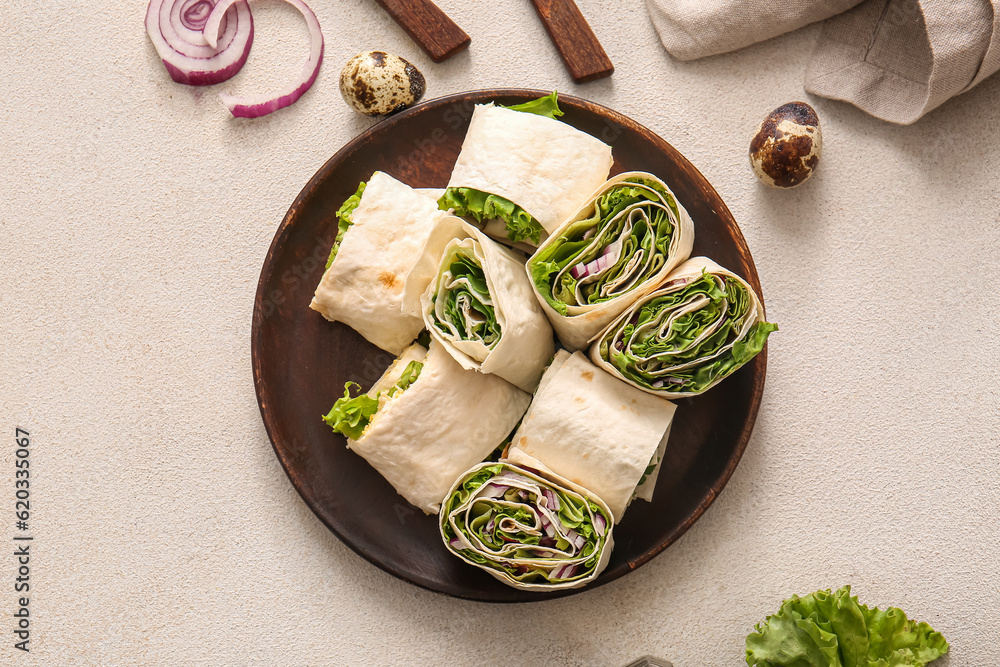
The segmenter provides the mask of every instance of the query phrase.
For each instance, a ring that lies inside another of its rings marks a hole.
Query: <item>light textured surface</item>
[[[573,86],[528,2],[438,2],[474,38],[469,51],[435,66],[371,0],[313,3],[327,37],[326,63],[314,88],[290,108],[253,122],[232,120],[216,98],[216,91],[250,92],[287,81],[306,54],[306,30],[294,10],[272,1],[256,5],[257,41],[244,71],[229,83],[200,91],[171,83],[143,31],[144,3],[59,1],[10,5],[0,16],[0,146],[0,287],[0,504],[12,514],[14,425],[32,432],[32,653],[12,650],[13,557],[0,563],[0,663],[29,665],[204,664],[441,665],[623,665],[648,652],[670,659],[676,667],[739,665],[746,633],[787,595],[850,583],[866,604],[897,605],[945,634],[954,648],[942,667],[996,665],[1000,612],[1000,334],[996,324],[1000,237],[1000,78],[993,78],[906,128],[881,123],[842,103],[811,98],[824,125],[824,155],[814,178],[793,192],[773,191],[758,183],[749,168],[746,145],[760,118],[781,103],[802,98],[801,77],[819,30],[814,26],[729,55],[678,64],[663,52],[641,0],[579,2],[617,68],[613,78]],[[729,485],[700,521],[673,547],[622,580],[563,600],[511,607],[455,601],[401,582],[364,561],[331,535],[298,498],[270,449],[255,402],[249,356],[251,311],[259,269],[276,227],[296,194],[329,156],[372,122],[348,109],[338,91],[339,66],[359,51],[380,47],[412,60],[427,76],[429,97],[489,86],[552,87],[610,105],[660,133],[703,171],[739,219],[760,272],[769,317],[782,327],[771,339],[765,397],[748,450]],[[0,516],[0,540],[11,545],[13,515]]]

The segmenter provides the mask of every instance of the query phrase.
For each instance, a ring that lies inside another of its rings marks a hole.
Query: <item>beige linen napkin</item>
[[[841,13],[859,4],[863,0],[760,0],[756,1],[736,0],[646,0],[649,13],[664,45],[671,55],[681,60],[691,60],[739,49]]]
[[[955,95],[966,91],[1000,69],[1000,0],[798,0],[783,2],[749,2],[738,0],[647,0],[651,17],[667,50],[674,56],[685,60],[734,50],[823,19],[827,19],[806,74],[806,91],[820,96],[847,101],[877,117],[896,123],[910,124]]]

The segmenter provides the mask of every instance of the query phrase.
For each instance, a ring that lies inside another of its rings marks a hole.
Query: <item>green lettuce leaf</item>
[[[423,364],[417,361],[411,361],[407,365],[398,381],[389,389],[378,392],[374,398],[364,393],[351,397],[351,389],[354,388],[360,392],[362,388],[355,382],[346,382],[344,396],[337,400],[329,412],[322,419],[335,431],[343,434],[353,440],[358,440],[380,407],[379,398],[384,395],[391,398],[408,389],[418,378]]]
[[[507,109],[539,115],[555,119],[565,114],[558,107],[557,91],[554,91],[550,94],[538,99],[516,105],[506,106]]]
[[[345,386],[345,393],[343,397],[337,400],[329,412],[322,418],[334,431],[339,432],[354,440],[360,439],[362,433],[380,406],[378,400],[363,393],[351,398],[351,388],[353,387],[360,391],[360,386],[353,382],[347,382]]]
[[[422,369],[423,363],[414,360],[409,362],[403,372],[399,380],[388,391],[388,397],[393,397],[409,388],[418,378]]]
[[[351,215],[360,203],[366,184],[365,182],[361,182],[355,194],[348,198],[341,206],[336,213],[338,217],[338,233],[332,246],[325,268],[328,269],[332,264],[337,254],[340,245],[347,231],[352,224]]]
[[[508,239],[516,242],[530,240],[533,244],[538,244],[544,229],[536,219],[519,206],[500,196],[469,188],[448,188],[438,201],[440,210],[454,209],[455,215],[474,218],[479,223],[495,219],[504,220]]]
[[[921,667],[945,654],[949,648],[947,641],[926,623],[909,620],[899,608],[890,608],[884,611],[859,604],[857,597],[850,596],[850,585],[835,591],[819,591],[803,597],[794,595],[783,603],[778,613],[770,616],[746,638],[746,663],[751,667]]]

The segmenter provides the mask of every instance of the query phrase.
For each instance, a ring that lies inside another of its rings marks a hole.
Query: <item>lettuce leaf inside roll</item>
[[[341,206],[336,213],[338,220],[338,232],[330,252],[325,268],[329,269],[337,255],[341,243],[347,231],[352,224],[351,214],[359,205],[366,186],[366,182],[361,182],[355,194],[348,198]]]
[[[500,339],[501,329],[496,317],[493,300],[490,294],[483,269],[471,248],[459,246],[452,248],[451,255],[442,261],[442,273],[438,276],[437,291],[433,298],[434,308],[432,319],[434,326],[448,336],[462,340],[481,342],[487,349],[492,349]]]
[[[596,199],[592,216],[571,224],[536,254],[529,263],[532,279],[538,291],[549,305],[562,315],[568,315],[568,307],[596,304],[608,301],[628,292],[656,274],[665,264],[680,213],[675,198],[658,183],[637,177],[617,183]]]
[[[606,549],[610,549],[612,518],[608,509],[593,499],[509,463],[501,462],[477,466],[458,482],[442,504],[440,523],[443,540],[450,550],[464,560],[485,569],[506,583],[520,588],[540,588],[561,585],[568,587],[585,583],[594,577],[606,563]]]
[[[354,382],[346,382],[344,396],[337,400],[329,412],[322,418],[334,431],[339,432],[354,440],[358,440],[374,416],[385,401],[398,395],[411,386],[417,379],[423,366],[420,361],[410,361],[398,381],[387,389],[376,393],[375,398],[363,393],[351,398],[352,387],[358,391],[362,388]]]
[[[544,229],[540,222],[517,204],[501,196],[470,188],[448,188],[439,200],[439,207],[443,210],[454,209],[455,215],[474,218],[479,223],[491,220],[501,220],[505,223],[508,239],[515,242],[528,241],[536,245],[539,243]],[[558,94],[554,90],[551,94],[520,104],[503,107],[508,109],[555,119],[564,114],[558,106]]]
[[[502,220],[506,224],[507,237],[514,242],[530,240],[534,244],[538,244],[544,230],[541,224],[521,207],[505,198],[470,188],[458,187],[460,188],[448,188],[438,201],[439,209],[444,210],[454,209],[454,214],[463,217],[471,217],[480,223],[496,219]]]
[[[754,302],[744,283],[734,277],[705,272],[679,289],[660,289],[620,324],[610,328],[599,341],[600,356],[612,364],[623,377],[648,389],[679,393],[699,393],[735,371],[761,351],[770,333],[778,329],[775,324],[761,321],[753,322],[756,317]]]

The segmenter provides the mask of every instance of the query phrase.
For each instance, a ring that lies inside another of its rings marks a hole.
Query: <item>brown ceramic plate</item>
[[[394,489],[321,420],[350,379],[368,388],[394,359],[343,324],[329,322],[308,307],[337,229],[335,211],[373,171],[382,170],[415,187],[444,187],[458,154],[474,104],[492,100],[507,105],[541,97],[546,91],[506,89],[462,93],[432,100],[384,120],[346,145],[313,176],[292,204],[274,238],[262,268],[251,325],[253,373],[262,417],[275,451],[296,490],[318,517],[348,546],[375,565],[418,586],[457,597],[496,602],[537,600],[571,594],[582,589],[543,594],[512,589],[448,553],[440,538],[435,517],[422,514],[395,493]],[[653,502],[635,501],[615,531],[615,547],[606,570],[583,591],[613,581],[650,560],[675,541],[697,520],[727,483],[747,444],[761,399],[766,367],[766,351],[702,397],[680,400]],[[696,222],[695,255],[705,255],[745,277],[760,294],[759,280],[747,245],[730,211],[706,179],[668,143],[638,123],[608,108],[574,97],[560,95],[564,121],[611,144],[615,158],[612,173],[641,169],[658,175],[669,184]]]

